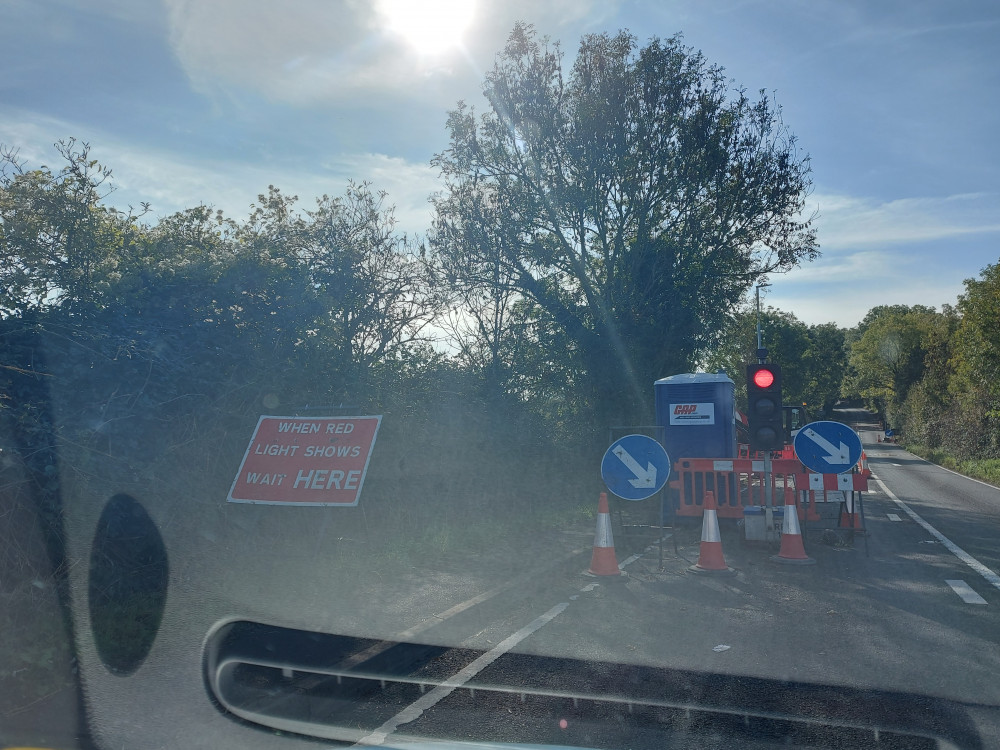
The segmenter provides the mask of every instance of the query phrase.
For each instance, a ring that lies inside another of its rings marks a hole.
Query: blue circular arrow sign
[[[659,442],[645,435],[633,434],[621,438],[613,443],[604,455],[601,466],[602,477],[611,492],[622,499],[635,501],[646,499],[659,491],[667,481],[671,468],[670,460],[666,452]]]
[[[800,429],[793,441],[794,450],[799,461],[814,472],[824,474],[839,474],[850,470],[860,459],[862,451],[861,440],[855,431],[848,426],[838,422],[828,421],[817,421],[809,424]]]

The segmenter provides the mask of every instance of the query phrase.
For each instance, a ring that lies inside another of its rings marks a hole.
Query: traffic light
[[[751,450],[764,451],[780,450],[784,448],[784,431],[782,405],[782,388],[780,367],[773,364],[752,364],[747,366],[747,380],[749,443]]]

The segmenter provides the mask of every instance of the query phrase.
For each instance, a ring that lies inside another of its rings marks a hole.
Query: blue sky
[[[350,178],[387,191],[404,231],[423,235],[431,221],[427,196],[439,186],[429,158],[446,147],[446,112],[462,99],[481,108],[480,82],[516,20],[524,20],[563,45],[569,63],[583,34],[629,28],[642,41],[677,33],[751,93],[766,88],[783,108],[784,121],[811,159],[822,258],[773,280],[765,301],[812,323],[856,324],[874,304],[954,304],[965,280],[1000,256],[1000,2],[861,0],[636,0],[470,0],[438,17],[429,5],[411,18],[385,0],[0,0],[0,143],[18,148],[29,164],[56,163],[52,142],[71,137],[90,142],[93,155],[114,170],[116,191],[108,200],[122,207],[148,200],[154,218],[205,202],[238,218],[270,183],[299,196],[305,208],[320,194],[340,194]]]

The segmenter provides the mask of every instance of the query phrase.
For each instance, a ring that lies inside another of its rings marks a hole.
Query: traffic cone
[[[863,522],[860,514],[854,506],[854,501],[853,492],[849,494],[845,491],[844,500],[841,504],[841,512],[839,522],[839,527],[847,529],[864,530]]]
[[[795,504],[794,494],[786,495],[783,519],[780,549],[778,555],[772,556],[771,560],[783,564],[806,565],[814,564],[816,560],[806,555],[804,550],[798,516]]]
[[[607,494],[602,492],[600,496],[596,531],[591,564],[587,573],[596,576],[618,576],[625,575],[619,568],[615,553]]]
[[[717,514],[717,507],[714,492],[706,490],[704,494],[703,507],[703,524],[699,558],[697,564],[690,566],[689,570],[698,573],[734,573],[735,571],[727,566],[723,553]]]

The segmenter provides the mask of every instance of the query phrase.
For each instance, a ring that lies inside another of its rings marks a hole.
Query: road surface
[[[267,543],[247,544],[253,534],[278,528],[266,509],[223,508],[226,524],[184,526],[182,535],[160,520],[172,558],[168,612],[148,659],[133,675],[109,675],[86,642],[86,597],[73,610],[83,636],[81,660],[90,721],[99,746],[160,747],[318,747],[306,732],[340,742],[385,745],[427,737],[606,747],[732,746],[767,747],[787,741],[817,747],[858,747],[880,741],[883,747],[921,747],[921,737],[939,736],[960,747],[1000,747],[1000,521],[1000,490],[933,466],[891,444],[880,443],[872,426],[860,426],[873,479],[863,501],[865,533],[841,531],[839,503],[822,505],[822,520],[804,525],[804,548],[817,564],[803,567],[775,564],[773,543],[746,543],[736,522],[721,523],[721,545],[732,576],[691,573],[700,551],[701,522],[681,522],[664,548],[662,568],[657,548],[615,526],[624,577],[586,577],[593,531],[575,529],[506,561],[486,554],[474,570],[461,560],[431,560],[392,580],[338,576],[336,545],[268,553]],[[395,642],[437,645],[418,659],[389,659]],[[271,629],[232,635],[242,622],[266,623]],[[325,641],[307,631],[345,636]]]

